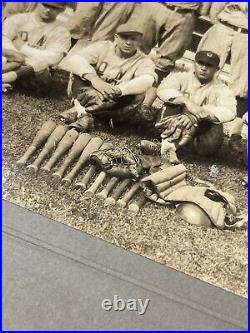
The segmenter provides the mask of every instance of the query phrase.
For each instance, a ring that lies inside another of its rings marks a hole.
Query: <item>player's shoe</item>
[[[78,131],[79,132],[90,131],[94,129],[94,120],[92,116],[83,116],[82,118],[76,119],[78,120],[74,122],[69,125],[69,128],[72,128]]]
[[[234,152],[241,153],[243,152],[245,148],[242,140],[242,137],[239,135],[232,134],[230,139],[228,143],[229,146]]]
[[[77,119],[77,112],[75,108],[73,108],[75,107],[71,108],[63,112],[59,115],[60,120],[64,122],[65,124],[69,124],[76,121]]]
[[[142,140],[139,145],[140,151],[141,149],[142,154],[147,155],[160,155],[161,153],[161,143],[158,141],[156,141]]]

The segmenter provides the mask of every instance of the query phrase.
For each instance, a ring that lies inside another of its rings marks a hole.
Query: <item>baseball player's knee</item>
[[[248,99],[246,98],[237,97],[237,107],[236,111],[237,113],[237,117],[242,118],[244,114],[248,111]]]
[[[212,155],[217,153],[221,147],[223,143],[224,134],[223,131],[223,124],[201,123],[195,136],[192,142],[192,144],[194,151],[200,155],[205,156],[207,156]]]
[[[79,94],[80,96],[82,92],[86,87],[90,87],[90,85],[88,81],[83,81],[79,76],[75,75],[71,75],[68,86],[68,93],[70,97],[77,98],[78,100]]]

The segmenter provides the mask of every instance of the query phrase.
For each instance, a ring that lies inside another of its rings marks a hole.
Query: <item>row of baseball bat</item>
[[[58,125],[50,119],[49,121],[45,122],[22,157],[17,161],[17,165],[22,166],[26,165],[30,158],[41,148],[42,148],[37,157],[27,168],[36,175],[40,167],[45,173],[49,173],[59,160],[67,153],[66,157],[60,167],[52,174],[52,178],[64,185],[69,186],[80,173],[87,163],[91,154],[100,149],[106,149],[113,145],[109,142],[105,142],[99,137],[94,137],[87,133],[80,134],[73,129],[68,130],[66,126],[62,125]],[[129,210],[137,214],[147,200],[142,193],[136,202],[128,204],[140,190],[140,184],[129,179],[125,179],[121,180],[116,177],[109,178],[106,172],[98,170],[97,166],[93,164],[89,168],[83,178],[75,183],[75,188],[83,190],[86,197],[91,197],[95,195],[99,198],[105,200],[106,205],[118,205],[122,207],[128,206]],[[107,179],[109,179],[101,192],[97,193]],[[97,173],[97,176],[93,183],[90,185],[92,177]],[[51,156],[43,167],[43,163],[50,154]],[[68,173],[67,170],[74,162],[76,162]]]

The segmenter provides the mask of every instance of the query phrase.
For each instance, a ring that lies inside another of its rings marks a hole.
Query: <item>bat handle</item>
[[[106,177],[106,173],[103,171],[101,171],[101,172],[96,179],[89,189],[84,192],[86,193],[84,193],[87,198],[89,198],[93,197],[96,192],[100,186],[103,182]]]
[[[59,153],[55,153],[49,160],[41,169],[47,172],[50,172],[52,168],[56,163],[60,157],[62,155]]]
[[[99,199],[105,200],[107,198],[109,194],[115,186],[117,184],[118,180],[118,178],[116,177],[112,177],[109,181],[105,188],[100,192],[96,195]]]
[[[37,148],[36,146],[31,145],[27,150],[23,156],[16,162],[18,164],[16,165],[22,166],[26,164],[29,158],[33,155]]]
[[[37,158],[32,164],[27,166],[28,171],[29,170],[36,175],[38,171],[39,166],[41,165],[44,159],[45,159],[48,154],[50,150],[51,149],[45,149],[47,148],[45,145],[44,150],[43,149]]]
[[[124,179],[117,187],[113,192],[113,194],[109,197],[106,199],[105,204],[108,205],[115,205],[115,204],[117,200],[125,190],[127,186],[131,183],[131,179]]]
[[[124,197],[117,201],[117,204],[121,207],[126,207],[129,202],[132,198],[138,191],[140,189],[140,185],[137,181],[131,188],[124,196]]]
[[[133,203],[132,203],[128,206],[128,210],[135,215],[137,215],[142,207],[144,206],[147,200],[147,199],[144,195],[140,197],[137,202]]]
[[[76,190],[77,189],[81,189],[86,190],[87,188],[87,186],[90,180],[95,173],[97,168],[95,165],[91,165],[87,172],[83,178],[81,182],[77,182],[75,185]]]
[[[67,157],[63,164],[61,166],[57,171],[53,173],[52,177],[56,180],[60,181],[62,178],[66,170],[71,162],[73,162],[72,158],[70,157],[71,156]]]

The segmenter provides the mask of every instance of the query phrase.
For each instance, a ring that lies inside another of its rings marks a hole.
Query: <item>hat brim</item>
[[[219,66],[219,62],[218,64],[214,62],[207,58],[203,59],[205,58],[199,58],[194,60],[196,61],[194,62],[201,62],[208,65],[215,67],[218,67]]]
[[[136,35],[143,36],[143,33],[138,31],[124,31],[120,32],[117,32],[118,35],[123,35],[127,36],[132,35]]]
[[[65,9],[66,5],[65,6],[61,5],[58,5],[54,3],[46,2],[42,2],[42,4],[46,4],[44,5],[54,8],[61,9]]]

